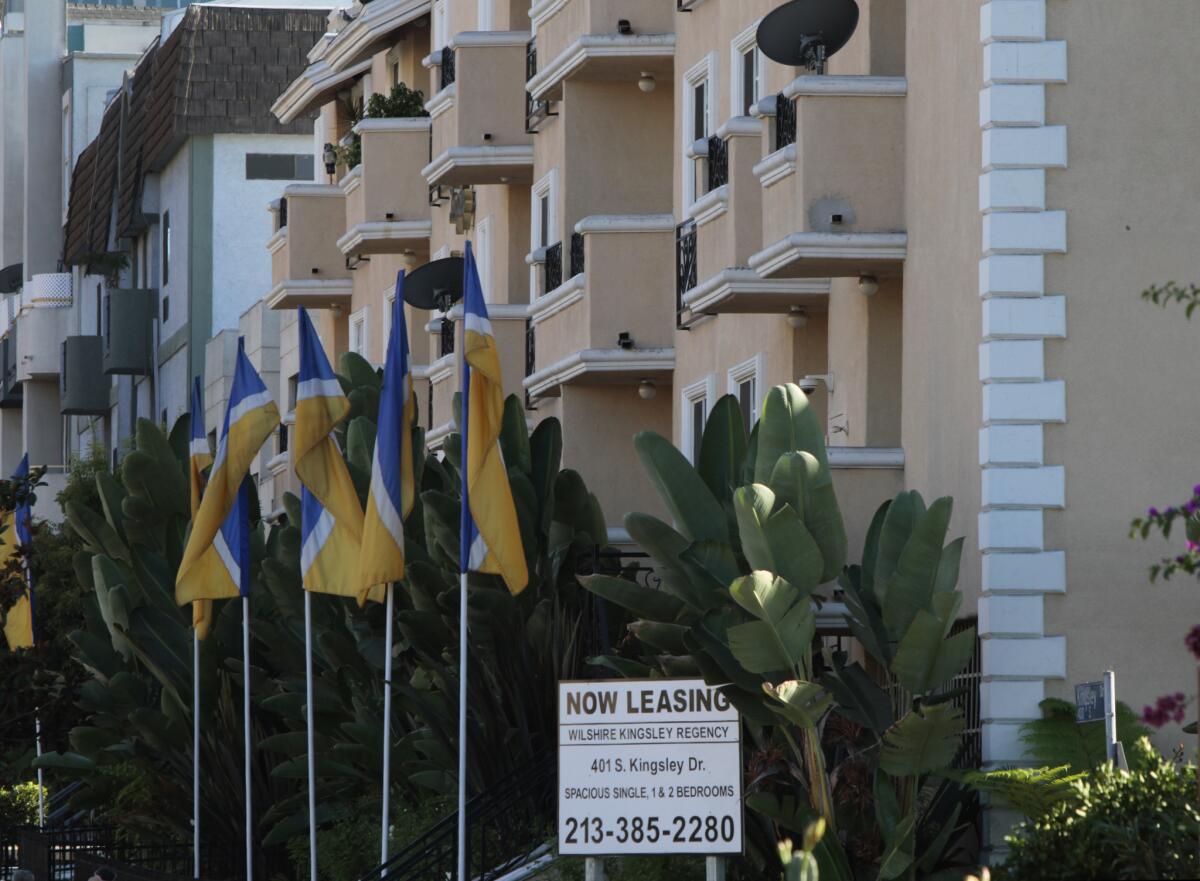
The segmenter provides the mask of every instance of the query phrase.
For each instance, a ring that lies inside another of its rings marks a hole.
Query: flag
[[[239,338],[234,377],[216,453],[205,492],[195,516],[176,581],[176,602],[181,605],[199,599],[217,599],[245,595],[249,585],[249,494],[248,471],[254,457],[279,423],[278,410],[265,385],[245,355],[243,338]]]
[[[356,596],[360,593],[356,575],[362,539],[363,510],[349,472],[331,432],[349,413],[350,405],[328,361],[319,338],[305,309],[299,308],[299,342],[300,368],[296,402],[293,453],[296,473],[303,485],[301,493],[301,566],[303,585],[307,590],[344,596]]]
[[[192,391],[190,415],[189,467],[191,514],[194,520],[199,509],[204,489],[204,472],[214,461],[204,428],[205,424],[200,377],[195,377]],[[207,636],[211,624],[212,608],[210,599],[200,599],[192,602],[193,624],[198,638],[203,639]]]
[[[405,566],[403,519],[411,512],[415,497],[412,439],[415,412],[403,296],[405,275],[402,269],[397,276],[390,334],[387,349],[369,494],[364,525],[359,575],[360,603],[372,590],[371,598],[380,599],[382,587],[388,583],[404,580]]]
[[[469,240],[466,244],[464,266],[464,330],[462,388],[462,459],[464,471],[460,544],[461,570],[501,574],[512,594],[520,593],[527,585],[528,573],[518,519],[499,442],[504,408],[504,399],[498,350],[489,320],[476,265]]]
[[[35,618],[32,580],[26,567],[26,590],[5,615],[4,632],[10,651],[20,648],[32,648],[35,644]],[[6,512],[0,520],[3,530],[0,534],[0,568],[5,567],[16,554],[19,547],[28,548],[32,541],[31,528],[31,512],[27,494],[23,493],[15,511]],[[14,483],[27,479],[29,471],[28,453],[23,457],[12,477]]]

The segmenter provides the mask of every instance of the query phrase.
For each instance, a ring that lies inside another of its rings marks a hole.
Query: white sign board
[[[699,680],[650,680],[560,682],[559,688],[558,852],[569,855],[697,854],[710,855],[742,853],[743,845],[741,730],[739,715],[723,694]]]

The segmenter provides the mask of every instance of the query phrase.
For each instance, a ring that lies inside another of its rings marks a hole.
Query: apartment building
[[[1039,715],[1038,702],[1116,668],[1121,699],[1136,707],[1185,686],[1180,624],[1195,607],[1185,585],[1146,586],[1145,563],[1160,549],[1126,543],[1127,522],[1147,506],[1171,499],[1198,451],[1187,426],[1195,396],[1184,374],[1195,330],[1143,306],[1137,294],[1152,282],[1195,277],[1190,245],[1200,224],[1189,206],[1199,175],[1188,157],[1200,123],[1189,99],[1196,77],[1157,59],[1183,57],[1200,12],[1189,0],[859,0],[858,30],[821,73],[774,63],[756,47],[756,28],[776,0],[376,0],[351,5],[310,53],[308,66],[273,106],[284,123],[318,109],[316,147],[362,139],[359,165],[332,164],[321,183],[289,186],[273,209],[271,307],[317,309],[326,346],[381,361],[394,272],[459,252],[473,240],[511,391],[525,395],[530,423],[554,414],[564,423],[564,464],[580,469],[598,493],[615,537],[625,511],[658,507],[632,455],[629,437],[647,427],[668,434],[691,457],[716,398],[735,394],[750,427],[767,388],[801,381],[826,425],[831,461],[855,553],[877,504],[904,488],[956,498],[954,533],[967,536],[960,579],[981,632],[983,759],[989,767],[1023,760],[1020,724]],[[408,313],[423,417],[432,447],[450,430],[460,309]],[[429,118],[357,120],[356,102],[401,82],[422,87]],[[281,316],[280,385],[296,372],[294,318]],[[993,813],[992,843],[1009,818]]]
[[[69,416],[67,445],[74,452],[99,444],[118,461],[140,416],[170,425],[188,409],[192,377],[204,377],[207,427],[215,434],[230,387],[239,324],[250,322],[253,340],[266,330],[266,343],[252,346],[262,371],[273,374],[277,344],[274,316],[255,324],[256,306],[269,285],[270,268],[260,257],[272,233],[267,216],[246,206],[268,202],[289,181],[314,179],[310,123],[283,125],[266,111],[277,94],[303,69],[305,48],[323,34],[328,10],[243,7],[214,4],[196,5],[163,18],[161,32],[107,106],[98,137],[83,150],[74,170],[63,260],[70,267],[73,292],[69,331],[62,343],[62,412]]]

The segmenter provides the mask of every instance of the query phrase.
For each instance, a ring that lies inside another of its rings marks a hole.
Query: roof
[[[80,156],[73,174],[64,256],[66,263],[78,263],[85,254],[107,250],[115,198],[116,237],[136,236],[146,225],[139,209],[145,174],[162,170],[188,138],[200,135],[229,134],[311,134],[311,116],[283,124],[269,112],[274,99],[305,69],[307,51],[325,31],[329,9],[293,9],[234,6],[191,5],[168,37],[151,45],[105,113],[99,135]]]

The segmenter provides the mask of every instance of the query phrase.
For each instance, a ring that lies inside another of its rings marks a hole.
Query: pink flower
[[[1200,660],[1200,623],[1192,628],[1185,638],[1185,645],[1198,660]]]

